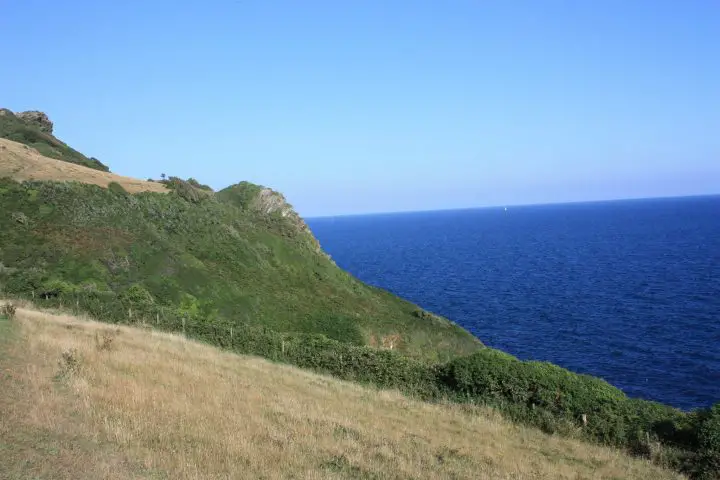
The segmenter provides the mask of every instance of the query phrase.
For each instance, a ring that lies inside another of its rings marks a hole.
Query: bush
[[[561,423],[570,421],[579,427],[585,436],[602,443],[626,447],[637,446],[651,436],[669,444],[691,447],[693,442],[689,424],[685,414],[673,408],[655,403],[627,398],[623,392],[600,379],[585,375],[576,374],[557,366],[544,362],[523,362],[505,353],[488,348],[474,354],[451,361],[440,369],[440,380],[456,400],[478,402],[494,405],[507,412],[516,420],[536,425],[548,431],[556,429],[548,419],[548,414]]]
[[[374,385],[381,388],[393,388],[429,399],[438,397],[436,374],[433,366],[407,357],[390,350],[378,350],[368,347],[355,346],[330,339],[321,335],[303,334],[285,337],[284,360],[300,367],[327,373],[343,379]]]
[[[74,285],[65,281],[57,279],[50,279],[42,284],[39,293],[40,297],[45,298],[57,297],[73,294],[76,290]]]
[[[89,160],[90,165],[86,165],[92,168],[94,168],[103,171],[108,172],[110,171],[109,167],[102,163],[101,161],[94,157],[90,157]]]
[[[310,315],[300,318],[291,329],[299,333],[313,333],[322,334],[334,340],[355,345],[365,345],[365,339],[356,322],[353,318],[343,316],[342,315]]]
[[[13,212],[11,215],[12,220],[22,225],[26,225],[30,222],[29,221],[28,217],[22,212]]]
[[[437,374],[434,366],[407,357],[394,351],[378,350],[368,347],[354,345],[331,339],[323,335],[298,333],[292,334],[284,334],[266,328],[246,326],[233,326],[191,318],[185,325],[186,336],[227,348],[241,354],[254,355],[335,376],[339,378],[376,386],[382,388],[395,388],[409,394],[418,395],[426,399],[440,399],[437,381]],[[181,320],[175,319],[169,324],[165,323],[162,327],[177,330]]]
[[[213,191],[211,187],[207,185],[199,183],[197,180],[191,177],[192,178],[188,178],[187,183],[196,188],[203,190],[209,191]]]
[[[119,299],[126,308],[134,310],[141,314],[147,315],[152,311],[155,304],[155,300],[151,294],[140,284],[133,284],[119,295]]]
[[[62,352],[60,361],[59,362],[59,371],[56,378],[61,379],[65,379],[80,372],[82,364],[82,358],[76,348],[72,348]]]
[[[101,351],[110,350],[115,337],[116,331],[115,333],[106,330],[101,333],[95,332],[95,338],[96,350]]]
[[[209,192],[203,189],[194,186],[189,182],[177,177],[172,176],[162,182],[178,196],[187,201],[193,203],[198,203],[209,196]],[[208,187],[210,191],[212,190]]]
[[[108,189],[112,192],[116,194],[125,195],[127,194],[127,192],[123,186],[117,182],[113,181],[108,184]]]
[[[720,403],[718,403],[701,414],[698,431],[698,468],[697,477],[704,479],[716,479],[720,478]]]

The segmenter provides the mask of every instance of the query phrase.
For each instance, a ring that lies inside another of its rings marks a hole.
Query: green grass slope
[[[279,332],[319,333],[343,342],[389,348],[437,361],[477,350],[481,345],[477,339],[459,327],[385,291],[364,284],[336,266],[320,249],[312,234],[279,194],[245,182],[215,194],[173,178],[170,194],[144,193],[129,195],[117,184],[108,189],[80,183],[38,182],[19,183],[11,179],[1,179],[0,188],[0,288],[9,293],[77,307],[99,317],[122,321],[144,320],[149,322],[177,324],[179,318],[187,325],[260,326]]]
[[[35,125],[25,122],[8,109],[0,109],[0,138],[4,138],[27,145],[34,148],[44,156],[84,166],[90,168],[103,171],[109,171],[108,167],[95,158],[89,158],[60,141],[51,134],[43,131]]]

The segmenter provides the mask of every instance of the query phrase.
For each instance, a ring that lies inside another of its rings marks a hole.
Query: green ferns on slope
[[[440,360],[477,350],[482,345],[474,336],[447,320],[420,312],[417,306],[361,282],[339,268],[319,250],[313,236],[277,212],[268,214],[236,205],[247,185],[238,185],[216,195],[208,193],[187,200],[185,189],[176,189],[171,194],[145,193],[129,195],[120,188],[107,189],[81,183],[35,182],[18,183],[8,178],[0,181],[0,288],[6,292],[27,297],[52,299],[81,308],[99,318],[115,321],[140,319],[158,322],[184,317],[186,323],[199,322],[241,326],[255,325],[281,332],[319,333],[341,341],[382,346],[391,337],[393,348],[418,357]]]

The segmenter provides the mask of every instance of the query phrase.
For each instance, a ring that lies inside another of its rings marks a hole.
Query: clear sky
[[[0,70],[0,106],[14,110],[41,109],[55,122],[57,136],[88,155],[97,157],[117,173],[144,178],[165,174],[195,178],[218,189],[245,179],[281,190],[304,216],[692,194],[720,193],[720,2],[715,0],[415,1],[125,0],[0,0],[1,65]]]

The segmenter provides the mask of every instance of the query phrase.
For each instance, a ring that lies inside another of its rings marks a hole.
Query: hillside
[[[0,138],[0,178],[7,177],[20,181],[34,180],[41,181],[74,181],[106,187],[112,182],[118,183],[131,194],[146,191],[151,192],[168,193],[167,187],[161,183],[155,182],[150,182],[118,175],[97,169],[88,168],[72,163],[43,156],[36,149],[23,144]]]
[[[216,193],[195,182],[172,178],[158,182],[136,180],[81,166],[72,158],[50,159],[27,145],[0,139],[0,209],[8,214],[0,215],[0,290],[29,298],[43,298],[48,305],[74,304],[83,311],[115,321],[149,320],[161,327],[189,330],[214,326],[223,329],[257,326],[280,332],[321,334],[344,342],[388,348],[435,361],[475,351],[482,344],[465,330],[387,292],[364,284],[342,270],[323,252],[307,226],[279,192],[243,181]],[[0,117],[6,126],[21,123],[26,138],[45,138],[48,134],[8,113]]]
[[[41,307],[70,310],[109,322],[133,324],[157,331],[173,332],[241,354],[248,354],[380,388],[391,388],[424,401],[493,407],[507,419],[551,433],[616,447],[698,478],[720,478],[720,405],[687,413],[655,402],[632,398],[601,379],[577,374],[545,362],[524,361],[489,347],[452,322],[432,314],[385,291],[364,284],[336,266],[324,252],[306,224],[279,192],[243,181],[217,192],[193,179],[183,180],[173,176],[157,181],[134,180],[44,156],[30,146],[3,139],[0,148],[0,232],[0,291],[6,298],[31,300]],[[51,130],[44,116],[31,112],[38,125],[22,121],[39,135]]]
[[[678,479],[684,477],[608,448],[591,445],[508,423],[490,409],[426,404],[390,391],[371,389],[255,358],[230,354],[176,336],[128,327],[115,327],[63,315],[55,315],[31,309],[20,309],[12,321],[0,318],[0,408],[0,478],[113,479],[247,478],[466,479]]]
[[[16,113],[4,108],[0,108],[0,138],[6,139],[26,145],[35,149],[44,156],[102,171],[109,171],[108,167],[95,158],[89,158],[65,144],[53,135],[53,124],[43,112],[33,111]]]

